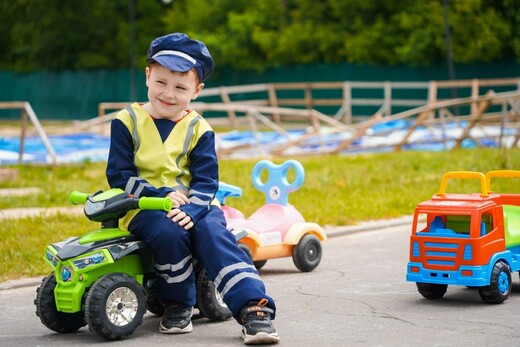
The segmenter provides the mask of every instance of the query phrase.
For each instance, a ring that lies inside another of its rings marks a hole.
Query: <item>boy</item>
[[[111,141],[106,173],[109,185],[123,189],[129,194],[136,196],[170,197],[174,203],[171,211],[131,211],[122,220],[122,226],[145,241],[152,249],[156,261],[155,270],[159,277],[159,296],[166,309],[160,324],[160,332],[175,334],[192,332],[193,327],[191,322],[192,308],[196,301],[195,279],[192,264],[192,257],[196,257],[202,264],[217,287],[236,320],[243,326],[242,335],[245,344],[275,343],[280,340],[271,322],[276,310],[273,299],[266,295],[264,285],[252,263],[245,253],[239,249],[232,233],[226,229],[226,223],[220,208],[213,203],[218,186],[218,164],[215,148],[215,134],[207,122],[198,114],[188,108],[191,101],[196,98],[204,86],[203,82],[212,72],[215,66],[212,57],[204,44],[181,33],[174,33],[157,38],[151,42],[147,53],[146,82],[148,89],[148,102],[142,105],[135,103],[118,113],[111,124]]]

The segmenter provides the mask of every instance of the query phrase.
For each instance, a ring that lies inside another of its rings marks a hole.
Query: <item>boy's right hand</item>
[[[189,203],[189,199],[187,197],[183,192],[177,191],[172,191],[165,196],[168,197],[172,200],[173,204],[173,207],[178,207],[182,205],[187,204]]]

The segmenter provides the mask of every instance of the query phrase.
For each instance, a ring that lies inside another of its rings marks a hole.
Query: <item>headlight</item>
[[[53,264],[54,267],[56,267],[58,263],[59,260],[58,259],[49,249],[47,249],[45,255],[46,259]]]
[[[104,262],[107,260],[103,253],[102,252],[98,252],[98,253],[91,254],[82,258],[77,259],[73,260],[73,263],[76,268],[80,270],[84,269],[90,266],[96,265]]]
[[[73,276],[73,272],[72,267],[68,266],[66,266],[62,268],[60,272],[61,280],[64,282],[70,281],[71,280]]]
[[[85,205],[84,210],[87,215],[92,215],[99,211],[105,207],[105,201],[93,202],[89,200],[88,200]]]

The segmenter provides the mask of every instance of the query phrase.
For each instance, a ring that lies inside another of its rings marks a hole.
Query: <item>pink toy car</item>
[[[292,256],[295,265],[300,271],[307,272],[314,270],[320,263],[322,255],[322,249],[320,241],[324,241],[328,238],[318,224],[306,222],[302,215],[293,206],[288,203],[288,193],[295,191],[302,185],[304,178],[304,170],[302,164],[295,160],[290,160],[280,165],[276,165],[267,160],[262,160],[255,165],[252,174],[252,180],[255,187],[266,194],[266,204],[261,207],[247,218],[238,210],[225,204],[225,199],[230,196],[241,196],[242,190],[235,186],[220,182],[219,191],[217,197],[221,204],[229,228],[246,230],[247,235],[239,241],[239,245],[252,259],[257,269],[265,265],[268,259]],[[287,182],[287,174],[291,168],[295,171],[295,180],[291,183]],[[261,182],[260,175],[265,168],[268,173],[268,182]]]

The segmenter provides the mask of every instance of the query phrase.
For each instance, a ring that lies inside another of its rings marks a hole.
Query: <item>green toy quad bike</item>
[[[101,229],[92,231],[80,237],[73,237],[47,246],[44,258],[54,270],[49,276],[45,277],[37,290],[35,302],[37,315],[45,326],[54,331],[61,333],[74,332],[88,324],[90,330],[108,340],[117,340],[132,334],[141,323],[147,309],[153,314],[162,315],[164,310],[156,295],[156,282],[158,278],[153,270],[154,261],[151,249],[127,231],[118,228],[119,219],[131,209],[170,210],[173,202],[168,198],[135,197],[129,196],[120,189],[111,189],[104,192],[100,191],[91,195],[77,192],[70,193],[70,201],[75,204],[85,204],[84,213],[92,221],[101,222]],[[225,320],[232,315],[202,266],[195,261],[193,265],[196,276],[197,307],[201,315],[213,321]]]

